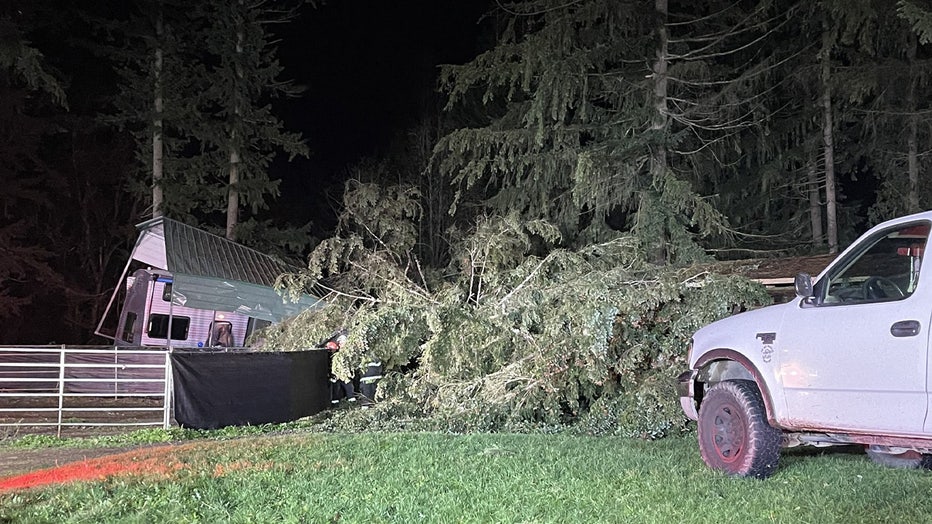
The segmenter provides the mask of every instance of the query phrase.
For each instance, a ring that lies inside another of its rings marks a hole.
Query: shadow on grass
[[[835,460],[868,460],[863,445],[847,445],[843,446],[831,446],[825,447],[801,446],[782,450],[780,461],[780,469],[788,469],[811,462],[813,459],[824,457]]]

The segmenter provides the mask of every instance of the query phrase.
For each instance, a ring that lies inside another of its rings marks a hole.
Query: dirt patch
[[[101,480],[112,477],[130,475],[158,479],[168,479],[178,472],[188,467],[200,468],[206,464],[200,456],[204,453],[216,448],[228,449],[232,445],[253,445],[254,441],[250,439],[234,441],[189,442],[178,444],[164,444],[123,448],[98,448],[88,449],[66,448],[50,448],[38,450],[0,450],[0,494],[16,490],[79,481]],[[272,461],[253,462],[239,457],[207,466],[213,476],[218,477],[242,470],[269,470],[276,466]],[[263,440],[261,445],[272,445],[270,440]]]
[[[93,437],[123,433],[144,427],[161,427],[162,412],[156,411],[162,404],[162,400],[144,397],[128,398],[75,397],[67,399],[61,432],[57,425],[57,397],[0,397],[0,441],[11,440],[28,435],[41,435],[69,437]],[[0,479],[14,475],[63,466],[68,464],[154,446],[153,445],[136,445],[85,448],[71,447],[51,447],[39,449],[23,449],[0,447]],[[68,414],[68,409],[77,410]]]
[[[16,451],[0,451],[0,461],[8,468],[7,459],[11,460],[9,469],[16,473],[0,475],[0,493],[16,490],[77,481],[100,480],[110,477],[124,475],[134,475],[161,478],[168,478],[185,465],[177,458],[178,453],[188,450],[219,445],[218,443],[186,443],[137,447],[127,451],[123,448],[72,449],[68,448]],[[47,466],[51,461],[58,461],[54,466]]]
[[[74,397],[65,399],[62,426],[58,428],[57,397],[0,397],[0,441],[31,435],[59,436],[68,438],[101,436],[119,434],[146,427],[162,427],[162,399],[148,397],[108,398],[94,397]],[[122,446],[100,447],[49,447],[38,449],[19,449],[11,447],[0,447],[0,486],[7,484],[7,489],[47,484],[55,478],[76,480],[104,477],[128,466],[103,465],[101,460],[138,460],[138,457],[125,457],[127,453],[151,452],[156,448],[170,448],[177,447],[160,444],[136,444]]]
[[[89,460],[142,448],[142,446],[128,446],[126,447],[87,448],[54,448],[32,449],[0,449],[0,479],[20,474],[46,469],[60,467],[71,463]]]

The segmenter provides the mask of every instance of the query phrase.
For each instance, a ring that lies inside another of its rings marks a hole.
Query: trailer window
[[[211,334],[208,346],[232,347],[235,346],[233,336],[232,325],[230,322],[222,321],[215,321],[211,328]]]
[[[162,314],[151,314],[147,334],[151,338],[166,338],[168,332],[169,320],[169,316]],[[175,316],[171,318],[171,339],[176,340],[186,340],[188,336],[188,332],[191,318],[183,316]]]
[[[128,312],[125,319],[123,331],[121,335],[121,339],[126,342],[131,343],[135,343],[134,336],[134,329],[135,323],[137,319],[137,314],[134,312]]]
[[[163,286],[162,300],[166,302],[170,302],[172,298],[172,283],[168,282]]]
[[[246,335],[247,338],[252,335],[255,331],[263,329],[273,324],[269,321],[252,317],[249,317],[247,322]]]

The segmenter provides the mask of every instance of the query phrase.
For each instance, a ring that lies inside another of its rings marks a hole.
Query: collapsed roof
[[[137,224],[139,235],[130,258],[156,269],[164,270],[172,274],[172,300],[174,304],[200,309],[235,312],[255,318],[276,322],[310,308],[323,306],[322,299],[309,295],[302,295],[295,303],[283,297],[274,288],[276,278],[281,274],[299,272],[298,267],[224,238],[168,218],[160,217]]]

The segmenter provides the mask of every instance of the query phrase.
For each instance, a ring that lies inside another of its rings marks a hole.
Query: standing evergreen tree
[[[201,125],[194,127],[194,135],[201,147],[199,169],[214,176],[224,173],[225,183],[220,184],[220,195],[225,196],[226,237],[235,241],[243,209],[248,207],[253,215],[268,205],[268,197],[278,196],[278,181],[269,179],[268,168],[277,150],[282,150],[292,158],[297,155],[307,156],[308,150],[299,133],[285,132],[283,122],[274,115],[270,101],[277,97],[296,95],[300,90],[279,78],[284,69],[276,58],[277,48],[268,27],[272,24],[284,23],[294,17],[298,6],[283,6],[264,1],[257,2],[213,0],[199,4],[198,17],[205,22],[202,34],[205,52],[209,55],[212,66],[207,68],[202,79],[205,83],[199,110],[204,117]]]
[[[53,255],[48,246],[37,240],[42,232],[40,217],[54,208],[54,185],[58,180],[48,176],[53,170],[42,154],[43,141],[58,132],[57,126],[44,115],[57,113],[67,105],[63,86],[50,69],[43,54],[30,40],[30,32],[42,15],[34,6],[25,6],[21,9],[6,3],[0,7],[0,319],[8,321],[20,314],[21,310],[34,303],[44,289],[56,288],[60,281],[49,265]],[[15,340],[16,322],[5,322],[6,328],[0,339],[9,344]]]
[[[923,153],[932,149],[932,135],[925,125],[919,125],[932,107],[926,97],[921,96],[932,84],[932,60],[925,58],[928,52],[920,53],[920,37],[909,29],[907,21],[878,6],[874,32],[882,37],[868,39],[862,47],[862,53],[871,60],[871,75],[864,75],[871,80],[862,113],[863,136],[871,146],[870,156],[881,181],[875,203],[871,209],[871,220],[878,221],[926,209],[932,202],[932,182],[921,175],[929,169],[930,164]]]
[[[268,26],[287,22],[294,16],[297,6],[281,7],[279,3],[212,0],[191,5],[172,0],[138,0],[130,6],[129,21],[110,21],[99,24],[112,38],[106,54],[117,63],[122,89],[114,102],[116,113],[110,120],[132,131],[136,141],[140,169],[133,188],[151,195],[152,216],[166,215],[197,225],[209,226],[217,213],[224,212],[226,237],[234,240],[244,206],[251,209],[253,216],[278,194],[278,182],[269,178],[268,167],[277,150],[283,150],[291,156],[308,154],[299,134],[284,132],[282,123],[274,114],[270,103],[275,97],[294,95],[300,90],[279,79],[282,67],[275,57],[276,47]]]
[[[0,183],[0,315],[6,327],[0,335],[2,343],[70,342],[91,343],[93,325],[119,270],[127,232],[119,227],[133,217],[136,201],[121,192],[132,149],[125,137],[101,126],[95,119],[99,101],[105,94],[106,76],[88,75],[77,69],[97,66],[83,46],[61,46],[65,27],[76,39],[86,35],[88,30],[72,9],[33,3],[9,11],[0,6]],[[66,90],[77,95],[65,103]]]
[[[842,188],[854,181],[862,166],[875,166],[878,128],[865,113],[863,106],[876,103],[878,92],[904,92],[883,88],[876,81],[884,75],[892,82],[903,82],[890,70],[879,73],[875,49],[878,42],[892,43],[896,28],[888,25],[893,13],[885,12],[884,3],[870,0],[845,1],[826,0],[815,3],[800,3],[792,9],[799,23],[784,28],[771,51],[789,58],[781,64],[779,76],[787,80],[770,82],[766,105],[772,109],[766,132],[756,144],[746,143],[748,175],[739,175],[714,191],[722,196],[722,209],[739,228],[752,227],[762,238],[755,244],[762,247],[776,245],[774,238],[783,233],[786,248],[800,250],[799,238],[809,236],[812,247],[837,252],[843,239],[855,231],[859,202],[845,203]]]
[[[190,121],[197,118],[196,107],[200,88],[193,81],[203,75],[198,50],[194,45],[197,27],[187,13],[186,5],[176,0],[138,0],[124,6],[126,19],[95,20],[101,33],[106,36],[105,44],[97,47],[97,52],[114,62],[120,80],[119,91],[113,100],[113,111],[104,120],[130,132],[136,141],[137,170],[128,185],[133,193],[151,201],[150,215],[154,217],[165,215],[192,222],[192,213],[203,205],[204,199],[198,188],[203,185],[203,176],[185,160],[185,149],[190,141]],[[113,12],[120,15],[121,10],[115,8]]]
[[[505,5],[499,14],[508,20],[497,46],[466,65],[445,67],[441,76],[453,104],[478,95],[489,109],[489,122],[483,127],[457,130],[441,140],[434,158],[465,190],[485,186],[485,206],[490,209],[519,211],[526,219],[544,218],[559,226],[567,243],[579,244],[612,236],[614,228],[631,229],[654,260],[688,260],[704,256],[696,243],[697,237],[727,230],[727,220],[696,189],[730,169],[740,132],[759,126],[767,111],[755,94],[766,88],[763,84],[782,57],[763,54],[762,45],[789,19],[767,1],[748,10],[732,2],[695,2],[588,0],[570,3],[542,0]]]
[[[852,182],[857,180],[860,163],[881,176],[884,185],[897,180],[915,178],[917,172],[916,129],[909,120],[916,115],[916,100],[913,90],[917,86],[915,50],[906,27],[898,21],[887,2],[880,0],[822,0],[816,7],[822,26],[820,58],[822,95],[821,95],[826,207],[826,230],[829,253],[839,251],[843,230],[851,231],[856,222],[864,217],[852,216],[860,202],[851,202],[846,216],[842,214],[841,175],[845,173]],[[896,213],[901,214],[909,209],[910,200],[907,196]],[[872,215],[877,216],[876,205]]]

